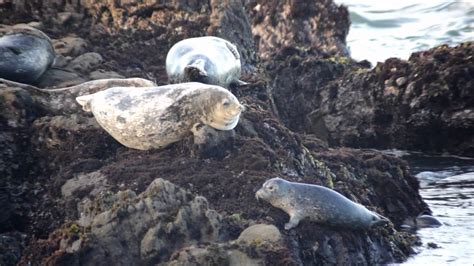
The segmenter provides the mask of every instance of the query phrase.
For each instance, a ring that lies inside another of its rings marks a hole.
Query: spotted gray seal
[[[145,150],[164,147],[185,137],[196,125],[201,123],[219,130],[232,130],[237,124],[243,107],[232,93],[222,87],[194,82],[152,87],[135,88],[127,87],[117,87],[75,98],[85,111],[91,111],[100,125],[119,142],[130,148]]]
[[[324,224],[343,227],[353,229],[367,229],[379,224],[387,223],[388,219],[369,210],[363,206],[350,200],[344,196],[333,190],[321,186],[309,184],[290,182],[280,178],[273,178],[266,181],[263,185],[261,189],[256,192],[256,198],[265,200],[274,206],[283,210],[290,216],[289,222],[285,224],[285,229],[288,230],[297,226],[301,220],[307,218],[312,221]]]
[[[210,84],[218,85],[227,88],[232,84],[239,85],[247,84],[239,80],[241,73],[241,67],[240,56],[235,45],[226,40],[212,36],[200,37],[185,39],[175,44],[169,51],[166,58],[166,69],[170,83],[177,83],[195,81]]]
[[[51,41],[48,36],[39,30],[24,24],[14,25],[11,31],[0,37],[0,78],[11,80],[24,83],[33,83],[48,69],[53,62],[55,57],[54,49]]]

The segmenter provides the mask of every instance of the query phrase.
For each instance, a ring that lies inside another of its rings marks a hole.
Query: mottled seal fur
[[[388,222],[388,219],[373,212],[361,205],[352,201],[335,191],[321,186],[309,184],[290,182],[280,178],[273,178],[266,181],[263,185],[261,189],[256,192],[256,198],[265,200],[274,206],[283,210],[290,216],[289,222],[285,224],[285,229],[288,230],[297,226],[301,220],[306,218],[312,221],[333,226],[343,227],[353,229],[367,229],[379,224],[384,224]]]
[[[70,87],[50,89],[41,89],[32,85],[25,84],[0,78],[0,89],[4,86],[21,88],[29,92],[37,105],[42,109],[47,110],[48,113],[52,115],[60,115],[78,113],[82,108],[75,99],[80,96],[92,94],[113,87],[150,87],[157,86],[154,82],[140,78],[116,79],[103,79],[90,81]]]
[[[53,62],[55,57],[54,49],[51,41],[48,36],[39,30],[23,24],[19,24],[14,26],[11,31],[0,38],[0,78],[11,80],[24,83],[34,83],[50,66]]]
[[[192,131],[196,124],[204,124],[220,130],[232,130],[237,124],[243,107],[232,93],[222,87],[193,82],[154,87],[135,88],[125,87],[115,87],[93,94],[75,98],[84,109],[92,112],[100,125],[119,142],[130,148],[145,150],[164,147],[182,139]]]
[[[194,81],[210,84],[218,85],[227,88],[232,84],[241,85],[246,83],[239,80],[241,73],[241,67],[240,56],[235,46],[226,40],[212,36],[185,39],[177,43],[169,50],[166,60],[166,69],[170,83],[178,83]]]

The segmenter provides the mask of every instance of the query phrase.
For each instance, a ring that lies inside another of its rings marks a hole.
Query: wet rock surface
[[[268,3],[229,1],[192,2],[179,1],[132,4],[127,1],[14,1],[0,6],[0,13],[8,24],[40,20],[46,33],[56,42],[57,69],[77,76],[81,83],[103,75],[145,78],[125,82],[139,84],[168,84],[164,63],[168,48],[183,38],[212,35],[227,39],[237,46],[242,57],[243,79],[252,85],[232,91],[247,108],[235,130],[223,135],[204,128],[200,139],[186,139],[161,150],[137,151],[121,146],[73,102],[74,97],[89,91],[119,85],[114,81],[54,92],[45,90],[63,86],[65,79],[57,78],[38,84],[45,91],[0,80],[0,201],[2,208],[1,233],[20,231],[27,237],[0,243],[8,256],[6,263],[67,265],[90,264],[106,261],[116,264],[247,264],[346,264],[356,262],[370,264],[403,261],[412,251],[413,235],[397,230],[405,218],[415,216],[427,207],[418,194],[418,181],[409,174],[407,163],[376,151],[345,148],[328,148],[328,144],[379,147],[380,142],[361,133],[372,135],[372,112],[390,104],[394,113],[401,109],[391,95],[415,81],[410,100],[418,99],[420,110],[442,109],[425,94],[431,92],[430,71],[436,71],[457,82],[458,93],[443,90],[442,99],[469,99],[468,86],[472,80],[454,79],[470,72],[465,51],[472,51],[472,46],[467,45],[415,54],[409,62],[392,59],[370,71],[365,62],[355,62],[346,56],[344,41],[348,26],[347,10],[327,0],[300,9],[291,1]],[[291,181],[312,183],[329,187],[389,218],[393,224],[371,231],[351,231],[303,221],[293,230],[286,232],[283,227],[288,218],[284,212],[255,200],[254,194],[266,180],[278,175]],[[256,224],[274,225],[281,232],[281,241],[236,241],[245,229]],[[447,108],[452,127],[471,126],[468,113],[464,112],[471,102]],[[269,19],[261,16],[274,9],[283,18],[268,26],[272,31],[261,31]],[[314,39],[294,38],[294,28],[306,26],[306,32],[317,31]],[[426,59],[434,60],[432,68],[426,67]]]

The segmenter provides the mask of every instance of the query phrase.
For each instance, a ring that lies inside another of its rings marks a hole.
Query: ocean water
[[[412,52],[428,49],[441,44],[455,45],[464,41],[474,41],[474,0],[388,0],[335,0],[336,3],[348,6],[352,23],[347,40],[352,57],[358,60],[368,59],[374,65],[378,62],[382,62],[391,57],[407,59]]]
[[[450,156],[432,156],[420,153],[394,152],[389,152],[408,161],[411,171],[420,181],[420,194],[429,206],[435,216],[443,225],[438,228],[423,228],[416,232],[420,237],[422,245],[415,248],[416,253],[407,260],[403,265],[473,265],[474,261],[474,158]]]

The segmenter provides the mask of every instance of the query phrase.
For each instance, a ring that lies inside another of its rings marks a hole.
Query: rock
[[[233,147],[235,139],[235,131],[233,130],[224,131],[218,130],[206,125],[201,124],[196,126],[192,128],[193,138],[193,146],[192,153],[203,158],[216,157],[225,157],[226,153],[227,155]]]
[[[53,63],[52,68],[63,68],[67,66],[72,59],[72,57],[68,56],[64,57],[66,56],[60,55],[56,55],[55,59]]]
[[[111,193],[102,193],[93,201],[85,202],[80,208],[81,217],[78,222],[78,226],[90,228],[85,236],[88,240],[79,246],[75,241],[63,242],[61,249],[74,255],[74,261],[89,265],[99,262],[107,262],[117,265],[124,265],[140,261],[144,263],[158,263],[166,261],[174,251],[192,243],[196,244],[218,240],[220,228],[220,215],[213,210],[208,209],[208,204],[205,198],[198,196],[194,197],[186,191],[163,179],[155,179],[145,191],[138,196],[130,190],[122,191],[115,194]]]
[[[249,227],[244,230],[240,235],[237,241],[241,241],[249,243],[260,243],[264,242],[269,243],[278,243],[283,240],[280,231],[273,225],[261,224],[257,224]]]
[[[352,72],[336,82],[323,88],[313,96],[315,108],[320,111],[320,124],[328,130],[331,144],[358,147],[394,148],[406,150],[420,150],[430,152],[446,152],[474,157],[474,140],[471,133],[474,129],[474,116],[470,115],[473,109],[471,89],[474,85],[473,80],[466,74],[474,71],[471,58],[474,54],[474,43],[465,43],[452,48],[441,46],[422,52],[413,54],[408,61],[393,58],[367,72]],[[380,78],[395,80],[398,87],[391,86],[387,87],[381,84]],[[438,60],[442,56],[446,56],[447,60]]]
[[[85,192],[92,198],[96,196],[101,192],[106,190],[107,185],[107,181],[105,176],[98,171],[86,174],[79,174],[73,178],[68,180],[61,188],[61,192],[62,196],[66,198],[74,195],[75,194],[82,194]]]
[[[69,70],[57,69],[53,68],[47,70],[39,80],[36,84],[40,87],[47,88],[59,88],[72,86],[80,84],[88,81],[80,75],[76,73]]]
[[[74,59],[68,64],[66,68],[75,71],[82,73],[88,73],[94,68],[104,61],[101,55],[97,53],[92,52],[88,52],[81,55]]]
[[[25,246],[26,235],[16,232],[14,233],[6,233],[0,234],[0,264],[5,266],[10,265],[17,265],[18,261],[20,260],[22,252]]]
[[[239,250],[233,249],[227,250],[221,247],[216,247],[202,248],[193,246],[185,249],[174,256],[174,259],[166,264],[175,266],[180,265],[209,265],[210,263],[214,263],[217,265],[229,265],[233,266],[246,265],[252,266],[261,265],[265,263],[260,259],[251,258],[245,253]]]
[[[94,71],[89,74],[89,78],[92,80],[107,79],[113,78],[117,79],[121,78],[125,78],[125,77],[113,71],[95,70],[97,71]]]
[[[57,40],[53,40],[53,45],[56,52],[57,53],[64,56],[72,56],[74,57],[79,56],[85,53],[86,53],[88,46],[87,42],[83,39],[79,37],[68,36]]]
[[[280,53],[280,51],[290,47],[303,47],[308,50],[312,49],[326,52],[335,55],[348,57],[349,53],[346,47],[345,39],[348,33],[350,24],[347,7],[343,6],[339,6],[330,0],[316,1],[292,1],[288,0],[282,1],[274,0],[272,1],[246,1],[246,7],[252,21],[252,33],[258,41],[258,50],[261,58],[265,60],[272,60],[273,56]]]

